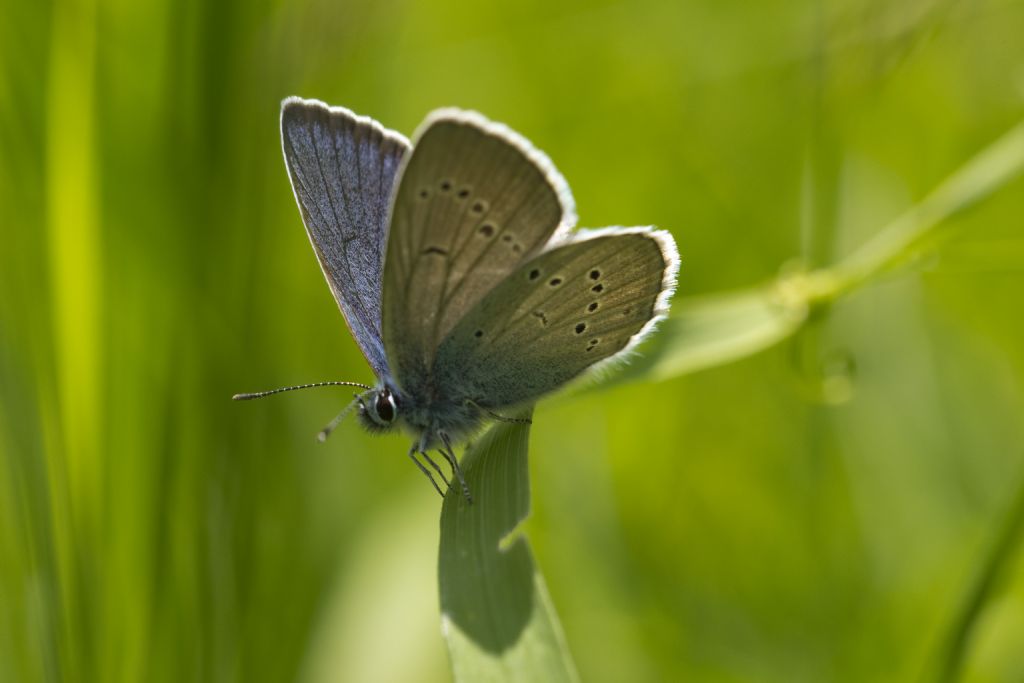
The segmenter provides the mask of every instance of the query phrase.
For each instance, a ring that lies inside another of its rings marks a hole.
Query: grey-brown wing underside
[[[440,347],[434,375],[442,393],[493,410],[532,401],[564,385],[593,365],[621,353],[647,333],[657,319],[665,315],[674,284],[678,260],[674,241],[668,232],[639,229],[609,229],[581,235],[581,239],[553,248],[524,264],[486,296],[454,329]]]
[[[414,140],[414,149],[401,173],[393,207],[384,271],[383,308],[383,338],[394,376],[406,387],[420,385],[428,378],[439,342],[482,297],[524,261],[541,251],[561,227],[565,229],[576,219],[567,186],[548,159],[517,134],[474,113],[448,109],[431,113]]]
[[[283,101],[281,116],[282,146],[293,189],[307,232],[327,281],[352,334],[377,376],[390,374],[381,334],[381,295],[383,258],[387,234],[387,219],[396,175],[401,161],[410,148],[408,141],[398,133],[385,129],[372,119],[358,116],[345,108],[327,106],[322,102],[291,97]]]

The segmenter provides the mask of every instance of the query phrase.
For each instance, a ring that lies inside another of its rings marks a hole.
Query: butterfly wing
[[[531,401],[563,385],[599,361],[610,360],[640,340],[666,312],[674,284],[678,261],[675,244],[669,232],[613,228],[579,233],[574,241],[552,248],[524,264],[480,301],[457,325],[439,348],[435,374],[441,394],[470,399],[485,408],[498,409]]]
[[[568,187],[547,158],[517,134],[474,113],[448,109],[431,113],[415,138],[414,149],[402,170],[392,210],[384,273],[383,306],[383,336],[389,360],[399,382],[409,388],[427,383],[438,345],[453,327],[486,293],[529,258],[539,252],[560,229],[565,230],[575,219]]]
[[[291,97],[283,101],[281,116],[282,147],[292,186],[309,237],[327,281],[353,336],[375,373],[380,377],[389,374],[381,333],[381,294],[383,257],[387,231],[387,215],[400,162],[410,149],[408,141],[398,133],[385,129],[372,119],[358,116],[345,108],[327,106],[322,102]]]

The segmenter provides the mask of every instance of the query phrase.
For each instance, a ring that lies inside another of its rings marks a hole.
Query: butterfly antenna
[[[240,393],[232,396],[232,400],[249,400],[261,398],[272,395],[285,392],[303,389],[330,386],[352,386],[359,387],[365,390],[370,390],[373,388],[362,383],[341,381],[325,381],[315,383],[305,384],[286,387],[260,392],[248,393]]]
[[[361,404],[361,397],[356,394],[354,400],[350,403],[318,433],[317,438],[319,442],[324,443],[334,430],[351,411],[357,404]]]

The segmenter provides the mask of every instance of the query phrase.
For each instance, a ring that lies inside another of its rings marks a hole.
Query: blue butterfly
[[[572,231],[576,216],[568,185],[547,157],[517,133],[474,112],[446,108],[431,112],[410,142],[400,134],[343,108],[293,97],[283,101],[281,119],[283,152],[294,192],[313,249],[352,334],[378,379],[374,386],[351,382],[327,382],[234,396],[243,400],[311,386],[348,385],[365,389],[320,435],[322,440],[354,406],[364,427],[379,433],[401,425],[415,437],[407,453],[443,497],[444,493],[418,455],[449,483],[427,451],[439,449],[458,478],[466,500],[472,501],[452,445],[474,433],[487,419],[512,420],[501,413],[532,402],[562,386],[596,364],[618,358],[652,330],[667,312],[679,260],[671,234],[644,227]]]

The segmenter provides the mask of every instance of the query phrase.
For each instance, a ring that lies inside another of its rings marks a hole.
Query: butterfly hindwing
[[[667,310],[667,302],[673,288],[678,259],[673,240],[668,233],[639,229],[613,229],[581,233],[571,242],[556,246],[524,264],[480,301],[459,323],[441,345],[434,371],[440,393],[474,401],[482,407],[494,410],[530,401],[558,388],[598,362],[615,356],[642,337]]]
[[[399,134],[341,107],[330,107],[318,101],[292,97],[283,102],[281,114],[282,146],[292,185],[307,232],[327,281],[353,335],[377,376],[388,375],[388,365],[381,334],[381,287],[388,214],[395,180],[401,161],[410,149],[408,141]]]
[[[383,339],[395,378],[408,387],[425,383],[441,340],[482,297],[530,257],[537,254],[560,229],[566,229],[575,218],[567,185],[548,160],[517,134],[474,113],[448,109],[431,113],[416,136],[414,150],[402,170],[393,206],[384,271],[383,306]]]

